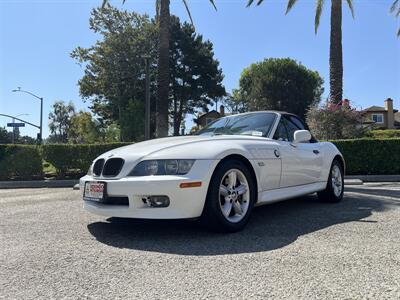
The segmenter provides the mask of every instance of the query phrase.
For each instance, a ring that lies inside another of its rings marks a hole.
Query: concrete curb
[[[352,180],[354,179],[358,179],[364,182],[400,182],[400,175],[352,175],[348,176],[345,176],[345,180],[348,179]]]
[[[78,181],[80,180],[36,180],[34,181],[0,181],[0,189],[6,189],[27,188],[52,188],[69,187],[73,187],[80,182]]]
[[[345,186],[354,185],[363,185],[363,181],[359,179],[349,179],[345,178],[344,180],[344,184]]]

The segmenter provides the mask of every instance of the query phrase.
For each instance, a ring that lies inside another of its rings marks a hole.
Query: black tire
[[[342,164],[336,159],[332,162],[332,164],[329,173],[326,189],[317,193],[318,195],[319,200],[323,202],[334,203],[340,202],[342,200],[344,191],[344,173]],[[340,171],[341,179],[341,190],[340,194],[336,193],[335,194],[335,189],[333,180],[332,179],[332,170],[335,168]]]
[[[248,222],[257,197],[256,183],[248,167],[242,161],[233,159],[221,162],[217,167],[211,179],[209,186],[206,200],[201,220],[204,225],[213,231],[220,232],[236,232],[242,230]],[[242,200],[245,198],[239,198],[242,196],[237,196],[239,201],[249,202],[247,210],[243,215],[241,220],[237,222],[231,222],[226,218],[222,212],[220,201],[224,202],[225,197],[220,195],[220,185],[225,175],[231,170],[235,170],[235,169],[240,171],[244,175],[248,185],[248,192],[246,199],[248,200]]]

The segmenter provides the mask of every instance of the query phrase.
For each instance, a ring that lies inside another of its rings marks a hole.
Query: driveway
[[[300,299],[400,299],[400,184],[389,184],[382,183],[347,187],[344,201],[338,204],[321,204],[314,195],[256,208],[249,224],[244,231],[233,234],[216,234],[203,230],[196,222],[182,221],[145,221],[108,219],[90,214],[83,210],[78,191],[67,189],[34,189],[0,190],[0,298],[9,299],[63,298],[172,299],[279,299],[283,298]]]

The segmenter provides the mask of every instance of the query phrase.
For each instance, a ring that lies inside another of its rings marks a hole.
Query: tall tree
[[[79,81],[80,93],[84,100],[89,100],[92,104],[91,108],[94,114],[100,117],[100,121],[106,124],[115,122],[121,127],[121,141],[137,141],[144,138],[144,110],[145,88],[145,63],[144,56],[150,56],[150,71],[151,83],[155,81],[157,61],[157,28],[155,24],[148,16],[119,10],[106,4],[105,8],[97,8],[92,11],[89,23],[92,30],[103,37],[93,45],[88,48],[77,47],[70,55],[79,63],[84,66],[84,75]],[[155,94],[151,94],[151,101],[155,102]],[[155,84],[152,84],[151,91],[156,91]]]
[[[400,16],[400,0],[395,0],[392,4],[390,10],[390,12],[394,14],[396,18]],[[400,27],[397,32],[397,36],[400,37]]]
[[[343,98],[343,66],[342,43],[342,1],[346,1],[353,17],[354,18],[353,0],[331,0],[331,18],[330,41],[330,55],[329,59],[330,69],[330,98],[332,103],[340,103]],[[322,13],[325,2],[325,0],[316,0],[316,10],[314,24],[315,22],[315,33],[317,33],[320,22],[320,18]],[[286,15],[298,1],[299,0],[288,0]],[[247,7],[253,4],[254,0],[248,0]],[[256,2],[258,6],[265,1],[263,0],[257,0]]]
[[[323,81],[318,72],[310,70],[293,60],[288,58],[283,59],[268,59],[251,65],[242,72],[240,80],[240,86],[239,93],[244,101],[246,101],[250,110],[278,110],[291,112],[303,117],[310,106],[314,105],[318,103],[323,92]]]
[[[92,102],[91,110],[94,114],[100,117],[99,121],[105,124],[115,122],[120,126],[122,139],[126,141],[132,140],[137,141],[143,139],[144,119],[145,79],[144,56],[150,54],[151,99],[154,107],[156,86],[158,27],[155,22],[147,17],[132,12],[120,11],[114,7],[107,5],[102,9],[93,10],[90,22],[92,30],[104,37],[90,48],[76,48],[72,53],[72,57],[85,66],[85,74],[79,82],[81,95]],[[212,100],[226,94],[222,82],[223,77],[218,61],[214,59],[212,42],[202,40],[202,36],[195,33],[193,26],[187,23],[181,24],[177,17],[172,16],[170,42],[171,46],[168,57],[170,64],[175,66],[171,71],[168,80],[169,85],[168,108],[174,121],[174,133],[178,134],[185,114],[192,113],[198,108],[206,107]],[[156,118],[153,114],[152,123],[153,129]]]
[[[170,21],[171,27],[169,61],[175,67],[171,69],[170,76],[170,96],[171,101],[170,108],[173,126],[173,135],[179,135],[181,126],[185,115],[194,113],[198,109],[206,108],[212,101],[225,95],[225,89],[222,84],[223,76],[218,61],[214,59],[213,46],[210,41],[204,41],[202,36],[195,33],[193,26],[185,22],[181,24],[178,17],[172,16]]]
[[[156,132],[157,137],[164,137],[168,135],[169,124],[168,119],[169,97],[169,80],[170,76],[169,55],[170,46],[169,42],[170,28],[170,0],[155,0],[156,5],[157,23],[159,24],[158,61],[158,66],[157,87],[158,85],[157,95]],[[193,23],[187,0],[182,0],[190,19]],[[208,0],[212,5],[216,10],[214,0]],[[103,8],[108,2],[108,0],[103,0]],[[126,2],[126,0],[122,0],[122,4]]]
[[[63,101],[56,101],[52,106],[52,110],[49,114],[49,127],[50,131],[53,136],[53,141],[63,143],[68,143],[68,132],[70,128],[71,124],[71,118],[75,113],[75,109],[72,101],[67,104]]]

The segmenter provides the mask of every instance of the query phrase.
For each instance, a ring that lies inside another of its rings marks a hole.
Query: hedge
[[[55,167],[59,176],[63,177],[68,170],[74,170],[81,174],[86,173],[92,162],[96,157],[108,151],[123,146],[131,144],[129,143],[110,143],[106,144],[48,144],[41,146],[43,159]]]
[[[370,130],[372,131],[368,131],[367,136],[373,138],[379,139],[394,138],[400,138],[400,130]]]
[[[351,175],[381,175],[400,174],[400,139],[356,139],[352,140],[338,140],[332,141],[342,153],[346,162],[346,174]]]
[[[43,176],[43,172],[42,159],[39,147],[34,145],[8,145],[0,144],[0,180],[7,180],[11,179],[20,180],[41,179]]]
[[[115,148],[127,145],[130,143],[112,143],[108,144],[94,144],[84,145],[60,144],[36,146],[30,145],[0,145],[0,180],[21,180],[38,179],[43,177],[43,169],[42,160],[46,161],[55,167],[59,177],[63,177],[67,173],[72,171],[78,177],[87,171],[92,161],[101,154]],[[388,174],[400,174],[400,138],[382,139],[376,139],[364,138],[366,139],[344,140],[338,140],[332,141],[339,149],[343,154],[346,161],[346,173],[349,175]]]

